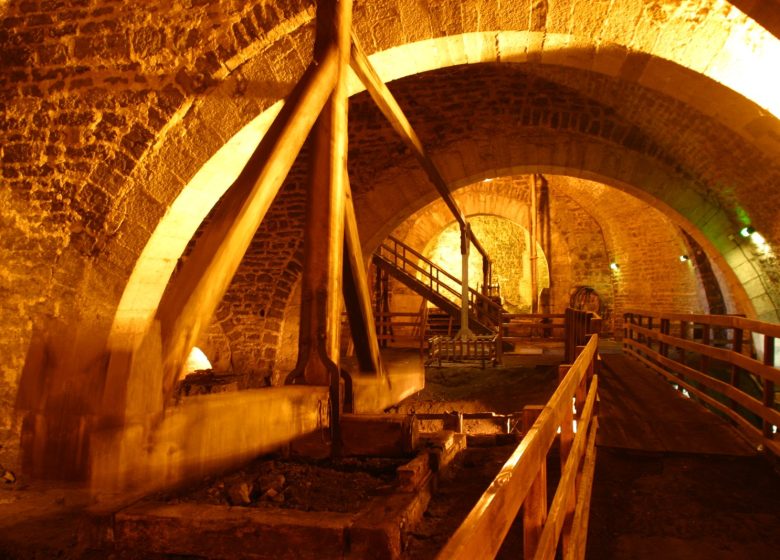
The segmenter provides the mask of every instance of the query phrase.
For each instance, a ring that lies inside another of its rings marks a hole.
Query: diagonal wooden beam
[[[453,197],[446,182],[436,166],[427,153],[420,139],[414,130],[397,101],[376,71],[361,47],[357,37],[353,31],[350,58],[350,65],[392,127],[415,156],[439,194],[463,230],[469,230],[469,238],[483,257],[486,271],[490,262],[487,252],[467,225],[466,219]]]
[[[381,79],[361,47],[357,37],[353,31],[350,58],[351,66],[380,110],[385,116],[393,128],[416,157],[436,189],[460,225],[465,228],[466,220],[454,199],[446,182],[427,153],[419,138],[391,92]]]
[[[163,393],[167,401],[171,396],[175,382],[192,348],[208,324],[231,281],[262,220],[284,181],[317,117],[328,99],[336,83],[339,59],[337,50],[329,47],[316,62],[311,64],[288,98],[283,108],[236,180],[215,207],[211,220],[196,243],[190,256],[166,289],[156,314],[161,326],[163,370]]]
[[[345,253],[343,294],[359,367],[361,371],[382,374],[382,367],[368,285],[365,263],[362,252],[357,223],[351,191],[347,182],[346,194],[344,244]]]

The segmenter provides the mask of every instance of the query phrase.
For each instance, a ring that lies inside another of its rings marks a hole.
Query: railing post
[[[687,337],[688,327],[688,322],[680,320],[680,339],[684,341]],[[686,352],[684,348],[678,346],[678,361],[683,364],[687,363],[686,362]]]
[[[670,335],[670,320],[661,318],[660,333],[664,335]],[[669,351],[669,344],[666,342],[660,342],[660,352],[663,357],[668,357]]]
[[[773,409],[775,401],[775,385],[773,381],[762,378],[763,382],[763,403],[766,408]],[[774,366],[775,338],[765,334],[764,337],[764,364],[770,366]],[[773,439],[772,423],[764,418],[763,423],[763,434],[765,439]]]
[[[625,340],[629,340],[632,339],[633,333],[633,329],[630,328],[631,321],[633,320],[633,315],[629,313],[624,314],[623,329],[623,338],[624,342],[623,347],[625,351],[626,345]]]
[[[652,332],[647,337],[646,344],[649,350],[653,350],[653,342]],[[648,316],[647,326],[646,327],[649,331],[653,330],[654,318],[653,316]]]
[[[708,346],[710,345],[710,333],[711,329],[709,324],[702,324],[702,344]],[[709,369],[710,358],[705,354],[700,355],[700,371],[708,375]]]
[[[567,461],[569,457],[574,441],[574,435],[573,424],[575,417],[573,407],[577,406],[577,418],[580,415],[584,401],[584,396],[580,404],[579,398],[582,394],[582,389],[586,381],[586,376],[583,376],[582,382],[578,385],[574,400],[571,406],[567,408],[561,421],[559,444],[560,464],[561,474],[565,471]],[[561,533],[563,552],[565,558],[570,546],[570,527],[573,520],[576,503],[576,481],[575,488],[569,495],[566,502],[563,529]],[[558,379],[560,384],[568,373],[570,369],[571,365],[561,365],[559,368]]]
[[[741,355],[743,347],[743,330],[739,328],[734,328],[733,330],[732,351]],[[739,367],[733,364],[730,366],[730,385],[736,388],[739,388]],[[736,402],[732,399],[730,399],[730,403],[732,410],[736,410]]]
[[[531,559],[535,555],[547,516],[547,488],[546,461],[542,459],[538,472],[523,504],[523,532],[524,558]],[[527,435],[536,419],[541,413],[544,407],[540,406],[525,406],[523,410],[523,427],[524,435]]]

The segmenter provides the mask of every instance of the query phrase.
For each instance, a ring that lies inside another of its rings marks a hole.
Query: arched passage
[[[493,51],[486,47],[488,36],[476,34],[460,37],[447,37],[395,48],[391,51],[375,54],[372,58],[385,79],[403,77],[403,72],[420,71],[442,66],[497,60],[517,63],[520,50],[528,56],[528,47],[537,43],[528,33],[505,32],[498,35],[505,46]],[[210,165],[220,170],[216,176],[210,175],[207,190],[202,187],[201,172],[193,179],[190,188],[199,192],[199,208],[187,203],[187,216],[177,212],[178,205],[174,205],[161,223],[158,237],[170,238],[169,230],[174,229],[182,233],[182,241],[188,231],[194,232],[209,208],[209,200],[216,201],[229,183],[230,174],[222,172],[222,154],[229,154],[232,159],[228,165],[234,170],[240,166],[241,145],[246,155],[254,142],[248,139],[262,132],[276,109],[263,114],[234,138],[229,145],[212,158]],[[131,317],[141,328],[145,323],[140,317],[151,314],[155,306],[155,299],[165,286],[165,269],[172,270],[174,262],[169,254],[162,256],[156,251],[149,250],[136,265],[137,272],[131,276],[130,285],[119,307],[113,331],[127,334],[134,329],[123,326]],[[606,51],[584,55],[589,49],[569,48],[552,49],[551,45],[571,45],[565,40],[556,41],[547,33],[547,48],[566,55],[561,57],[565,66],[592,70],[606,74],[608,55]],[[696,224],[697,216],[703,215],[713,231],[710,213],[694,194],[681,203],[683,215],[695,214],[692,221]],[[661,92],[679,95],[680,88],[671,88],[669,79],[654,81],[646,76],[641,85]],[[628,184],[644,184],[639,178],[626,177],[626,169],[595,171],[594,176],[612,176]],[[689,79],[703,82],[690,90],[698,92],[718,90],[708,79],[691,73]],[[739,130],[737,113],[720,112],[719,117],[733,128]],[[685,100],[698,109],[707,110],[705,101]],[[667,77],[674,65],[667,61],[659,60],[656,64],[669,66],[663,73]],[[554,57],[547,60],[542,57],[541,63],[557,65],[562,61]],[[397,60],[414,60],[414,68],[398,64]],[[588,157],[587,148],[581,148],[577,158]],[[586,162],[574,162],[587,175]],[[739,257],[736,252],[730,251],[734,264],[739,264]],[[455,179],[454,184],[475,179],[476,175],[463,179]],[[549,156],[539,145],[540,159]],[[647,173],[653,162],[642,166],[642,172]],[[571,164],[568,160],[565,166],[555,166],[570,169]],[[484,176],[495,174],[495,167]],[[734,227],[722,228],[730,233]],[[767,314],[767,310],[762,309],[758,314]],[[504,164],[503,171],[510,167]],[[192,192],[187,187],[183,192]],[[738,106],[730,103],[728,107]]]
[[[30,136],[53,120],[68,129],[55,131],[86,144],[68,155],[49,155],[44,144],[27,146],[13,137],[4,146],[12,194],[5,195],[14,218],[7,223],[11,236],[33,229],[47,206],[72,205],[71,215],[34,233],[35,242],[45,248],[12,247],[10,283],[16,278],[16,262],[29,258],[40,285],[27,295],[12,294],[3,310],[10,323],[20,311],[76,322],[88,316],[100,332],[110,322],[134,266],[166,211],[182,220],[181,238],[198,219],[172,211],[183,186],[233,133],[285,95],[310,56],[312,6],[307,1],[261,10],[224,3],[193,7],[197,39],[171,47],[185,35],[158,33],[190,16],[171,11],[160,13],[160,29],[148,31],[145,11],[133,5],[108,8],[101,18],[109,23],[97,26],[72,51],[73,35],[46,34],[47,50],[14,47],[9,56],[9,69],[40,86],[49,99],[22,97],[35,88],[14,88],[7,106],[10,118],[27,115],[11,135],[22,129]],[[424,50],[402,50],[425,40],[431,49],[429,69],[472,61],[502,61],[537,68],[582,69],[676,99],[748,143],[736,152],[751,155],[741,169],[725,161],[732,174],[708,176],[686,162],[664,161],[665,171],[678,189],[680,175],[693,192],[720,194],[701,216],[695,197],[665,202],[703,230],[714,246],[730,260],[762,316],[771,314],[778,298],[762,287],[760,271],[776,266],[771,257],[755,267],[729,242],[728,233],[746,217],[775,243],[779,232],[771,211],[761,205],[772,183],[747,173],[745,183],[754,189],[755,199],[740,195],[737,206],[729,196],[742,188],[730,182],[738,170],[767,169],[770,176],[776,168],[752,157],[752,150],[770,158],[777,153],[777,112],[766,97],[772,88],[775,41],[742,14],[723,3],[701,1],[663,7],[627,0],[609,3],[616,16],[610,18],[601,4],[574,10],[563,2],[542,13],[533,6],[519,8],[506,4],[483,8],[479,2],[465,2],[420,15],[406,5],[365,3],[356,14],[357,28],[371,51],[410,54],[404,72],[426,60]],[[568,159],[552,154],[546,138],[516,146],[535,153],[489,158],[481,165],[463,160],[464,173],[453,172],[454,185],[468,173],[476,178],[541,162],[550,170],[570,171],[574,175],[611,178],[634,186],[633,170],[613,170],[579,159],[597,154],[580,141]],[[114,330],[128,336],[142,329],[159,284],[169,276],[177,250],[151,251],[151,260],[143,259],[147,282],[135,282],[135,294],[152,293],[151,299],[132,302],[129,327]],[[3,400],[11,403],[31,331],[27,324],[4,347],[9,356]],[[128,28],[128,48],[114,45],[104,31],[120,20]],[[31,179],[30,169],[43,162],[55,163],[63,177]],[[89,84],[73,71],[99,69],[99,82]],[[39,76],[23,70],[40,61],[48,70]],[[503,150],[477,138],[472,147]],[[461,140],[449,138],[435,143],[451,147]],[[151,110],[138,100],[159,100]],[[19,193],[35,193],[33,205]],[[711,163],[720,159],[716,152],[706,159]],[[98,106],[95,116],[84,115]],[[568,83],[564,74],[556,82]]]

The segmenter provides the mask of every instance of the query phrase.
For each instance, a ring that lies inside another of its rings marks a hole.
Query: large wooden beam
[[[358,230],[351,191],[347,182],[346,188],[345,231],[344,250],[345,248],[343,294],[358,363],[360,371],[381,374],[382,370],[379,348],[377,340],[365,265]]]
[[[313,385],[330,385],[331,411],[331,427],[333,431],[333,452],[338,453],[340,437],[338,432],[340,408],[340,334],[342,303],[341,297],[342,285],[345,206],[347,183],[347,109],[348,99],[346,84],[349,54],[352,0],[321,0],[317,5],[317,35],[315,43],[315,58],[334,47],[338,53],[338,65],[336,85],[315,126],[312,141],[312,159],[304,236],[304,256],[298,362],[287,381],[301,381]]]
[[[366,88],[369,94],[402,140],[413,153],[449,209],[458,222],[463,231],[467,228],[466,219],[454,199],[446,182],[436,166],[427,153],[419,138],[396,100],[371,64],[361,47],[356,36],[353,32],[350,65]],[[469,238],[486,261],[485,269],[489,270],[490,259],[485,249],[479,242],[474,234],[469,229]],[[483,283],[488,283],[491,279],[485,278]]]
[[[529,246],[530,260],[531,288],[531,313],[538,313],[538,265],[537,261],[538,257],[537,252],[537,219],[538,213],[537,190],[537,175],[533,174],[530,179],[530,198],[529,213],[530,235],[530,248]]]
[[[241,173],[216,206],[210,221],[197,241],[190,256],[168,286],[155,315],[161,326],[164,379],[163,390],[166,400],[170,397],[176,380],[190,351],[209,322],[229,285],[258,227],[275,197],[315,121],[335,86],[339,61],[337,51],[331,47],[309,67],[288,98],[280,113]]]
[[[447,184],[430,158],[416,133],[394,97],[371,64],[361,47],[356,36],[353,32],[350,64],[355,72],[380,110],[403,141],[407,145],[418,160],[436,189],[462,228],[466,226],[466,220],[454,199]]]

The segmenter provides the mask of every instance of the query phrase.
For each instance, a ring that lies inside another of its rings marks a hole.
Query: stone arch
[[[151,250],[138,261],[163,216],[195,223],[186,208],[180,213],[173,207],[188,181],[233,134],[285,96],[310,57],[312,6],[308,0],[256,5],[223,0],[190,11],[160,11],[160,23],[152,21],[141,4],[107,5],[77,33],[62,21],[37,26],[32,32],[44,32],[46,45],[18,44],[22,33],[34,18],[15,17],[17,6],[40,7],[41,3],[6,4],[3,61],[7,63],[9,142],[2,145],[11,181],[10,198],[17,216],[30,216],[32,228],[9,224],[10,238],[43,225],[45,248],[31,253],[30,262],[40,267],[41,288],[5,305],[4,318],[22,311],[56,317],[66,308],[71,324],[79,320],[83,302],[97,332],[113,317],[134,265],[142,262],[153,282],[136,282],[135,294],[155,289],[157,277],[168,278],[176,251]],[[626,0],[604,3],[551,3],[547,5],[470,1],[440,4],[428,12],[419,3],[361,2],[355,19],[358,32],[378,64],[379,54],[396,49],[388,58],[406,58],[406,75],[417,73],[415,65],[431,59],[430,68],[489,60],[536,66],[579,68],[624,80],[676,98],[726,126],[758,152],[777,160],[779,132],[775,99],[764,97],[776,91],[778,42],[728,3],[700,0],[664,4]],[[105,121],[79,123],[81,105],[96,108],[115,95],[132,108],[120,116],[125,124],[105,130],[104,142],[76,149],[73,163],[63,154],[49,159],[44,142],[33,145],[15,138],[48,129],[49,123],[61,122],[78,138],[87,137]],[[707,247],[718,250],[738,272],[731,275],[737,294],[749,268],[727,237],[734,220],[712,205],[701,215],[682,200],[668,204],[706,230]],[[3,403],[12,403],[31,328],[23,327],[8,344],[10,369],[4,369]],[[593,177],[613,177],[612,172],[573,161],[559,161],[542,145],[533,147],[546,169]],[[84,196],[74,198],[74,211],[88,218],[86,234],[82,224],[45,222],[46,204],[68,204],[79,183],[89,185]],[[143,329],[151,299],[129,310],[127,324],[113,329],[113,343]],[[203,34],[179,53],[162,30],[183,22]],[[774,301],[758,288],[750,293],[762,318],[775,318]],[[507,153],[504,168],[531,169],[533,158],[518,157],[516,163]],[[61,182],[42,178],[50,163],[65,166]],[[471,167],[471,176],[493,175],[502,169],[498,164]],[[126,46],[104,30],[125,26]],[[97,70],[99,87],[92,88],[82,73]],[[630,186],[632,173],[623,168],[613,174]],[[165,44],[166,53],[153,52],[156,37]],[[80,272],[84,261],[96,264],[87,273]],[[28,259],[26,252],[12,248],[14,257]],[[44,204],[27,204],[34,193]],[[29,174],[41,163],[41,178]],[[767,238],[774,242],[780,234],[777,228]],[[29,198],[15,198],[18,186]],[[53,302],[41,312],[39,301]],[[148,99],[157,100],[157,106],[147,107]],[[748,297],[741,308],[750,310]]]
[[[637,62],[629,50],[619,45],[597,45],[577,37],[551,33],[520,31],[500,31],[495,33],[479,32],[430,39],[394,47],[370,56],[384,80],[390,80],[435,68],[466,63],[472,64],[493,61],[517,63],[526,62],[567,66],[608,74],[620,74],[622,79],[633,80],[648,88],[683,100],[705,114],[715,115],[731,129],[751,140],[756,140],[756,118],[771,130],[777,119],[762,117],[758,107],[719,86],[706,76],[662,58],[651,56],[642,59],[642,74],[625,75],[624,69]],[[142,318],[153,312],[155,295],[162,292],[166,270],[172,270],[171,253],[159,252],[157,239],[170,236],[170,230],[193,233],[210,207],[229,184],[223,178],[220,185],[215,184],[213,175],[207,184],[200,179],[210,167],[221,167],[220,159],[231,156],[233,169],[239,168],[242,157],[247,157],[253,143],[252,136],[261,136],[280,106],[276,105],[260,114],[206,160],[208,152],[200,151],[191,163],[180,162],[185,169],[203,165],[181,192],[183,197],[169,198],[170,208],[160,221],[159,230],[145,247],[118,308],[112,331],[123,336],[111,336],[115,340],[125,340],[145,324]],[[196,137],[213,137],[216,122],[228,122],[234,129],[241,124],[220,101],[221,95],[207,96],[195,109],[186,125]],[[149,157],[160,162],[150,167],[152,183],[172,181],[171,173],[161,165],[173,153],[181,154],[181,139],[161,145],[159,153]],[[241,71],[251,76],[254,59],[247,59]],[[777,147],[771,142],[758,142],[759,146],[773,153]],[[165,187],[170,197],[182,183],[173,178],[173,189]],[[196,209],[187,201],[191,196],[204,203]],[[219,88],[228,91],[232,87],[227,79]],[[679,88],[680,80],[691,84],[690,88]],[[354,82],[351,87],[353,94],[362,88]],[[187,210],[179,212],[179,206],[186,206]],[[148,300],[138,304],[140,296]],[[725,105],[720,102],[725,99],[730,101]],[[409,61],[398,65],[398,60]]]
[[[686,251],[685,243],[678,232],[678,224],[674,223],[657,208],[648,206],[632,195],[608,186],[566,177],[548,175],[549,188],[556,205],[573,205],[580,216],[560,207],[552,214],[552,232],[560,234],[554,240],[551,253],[558,263],[554,271],[559,291],[555,293],[555,307],[560,310],[567,305],[569,293],[566,288],[581,284],[591,285],[604,297],[607,308],[613,311],[614,326],[620,327],[621,313],[627,305],[636,307],[641,304],[640,299],[646,296],[656,308],[672,311],[704,312],[707,308],[694,269],[678,262],[678,256]],[[486,213],[500,216],[527,227],[528,187],[524,178],[504,177],[486,182],[473,183],[454,191],[454,196],[459,205],[467,214]],[[435,200],[417,211],[392,230],[392,235],[419,250],[449,221],[449,214],[441,200]],[[600,271],[574,263],[563,264],[559,259],[570,259],[571,253],[593,244],[580,234],[568,241],[571,234],[568,222],[589,222],[603,245],[603,249],[592,248],[576,258],[599,263]],[[642,248],[631,241],[636,235],[645,243],[653,243],[653,252],[663,254],[666,259],[659,270],[641,262]],[[619,260],[623,266],[622,275],[616,275],[609,270],[609,260]],[[628,280],[638,275],[646,280],[634,288]],[[623,239],[620,234],[629,229],[629,239]],[[574,277],[557,278],[562,272]]]

